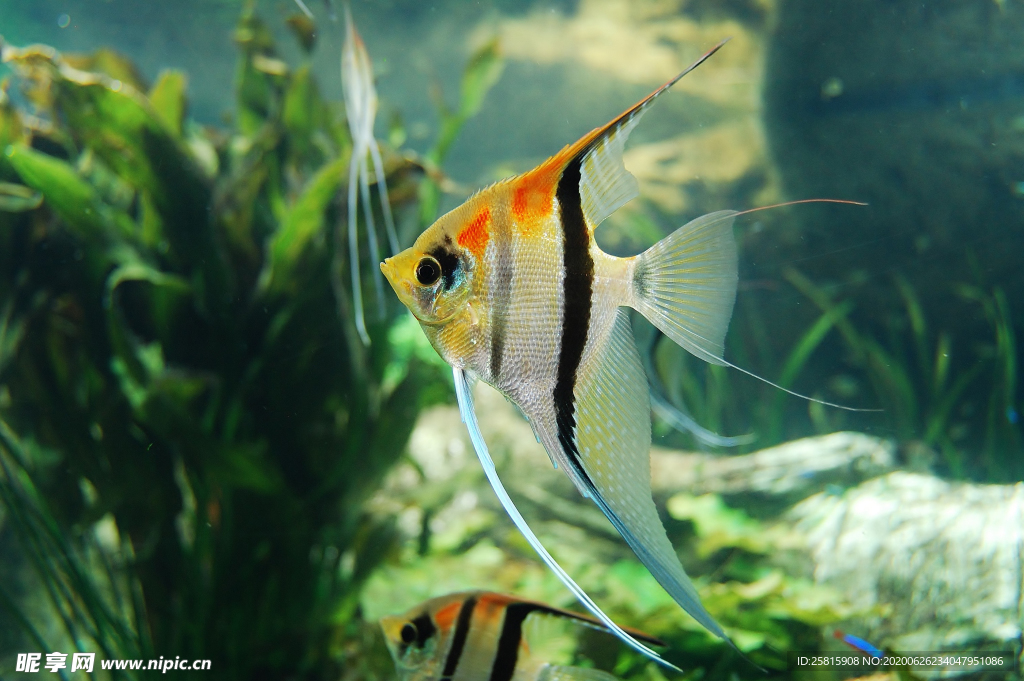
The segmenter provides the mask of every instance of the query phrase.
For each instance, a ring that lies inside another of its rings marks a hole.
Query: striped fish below
[[[615,677],[600,670],[551,664],[550,658],[558,654],[551,644],[560,632],[552,624],[572,622],[588,627],[607,630],[599,621],[581,614],[514,597],[490,592],[471,591],[451,594],[429,600],[400,615],[381,618],[381,625],[388,647],[394,659],[400,681],[613,681]],[[651,644],[663,645],[661,641],[636,630],[628,630],[631,636]]]

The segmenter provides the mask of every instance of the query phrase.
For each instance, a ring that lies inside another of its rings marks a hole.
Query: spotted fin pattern
[[[651,495],[650,448],[650,406],[648,386],[632,334],[628,313],[620,308],[610,334],[604,344],[579,371],[575,390],[577,423],[576,438],[583,483],[589,494],[661,585],[691,616],[719,637],[727,638],[724,632],[703,606],[692,582],[683,569],[664,529]]]
[[[452,368],[460,412],[486,476],[504,508],[518,528],[543,561],[570,590],[579,601],[614,635],[631,648],[670,669],[681,671],[620,627],[607,615],[565,571],[549,553],[529,526],[509,496],[497,474],[494,464],[478,424],[467,375],[462,369]]]

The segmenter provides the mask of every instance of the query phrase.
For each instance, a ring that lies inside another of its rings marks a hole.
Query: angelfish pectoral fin
[[[613,328],[603,345],[579,370],[574,391],[576,420],[575,441],[577,451],[568,453],[569,462],[578,461],[575,480],[583,492],[589,494],[661,585],[690,615],[715,635],[729,641],[723,630],[705,609],[692,582],[682,567],[665,531],[652,498],[650,463],[650,407],[648,386],[632,334],[628,313],[620,308]]]
[[[670,669],[681,671],[675,666],[663,659],[655,652],[637,640],[612,621],[560,566],[548,552],[526,522],[507,493],[498,475],[478,425],[467,375],[462,369],[453,368],[455,387],[462,420],[466,424],[471,440],[488,480],[503,506],[517,527],[546,565],[550,568],[585,607],[615,636],[631,648]]]

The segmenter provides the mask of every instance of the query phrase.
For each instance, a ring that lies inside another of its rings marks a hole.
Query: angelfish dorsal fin
[[[604,126],[589,133],[573,146],[574,158],[582,154],[580,189],[583,211],[590,229],[594,229],[617,209],[639,194],[637,179],[625,168],[623,161],[624,145],[630,133],[652,102],[688,73],[701,64],[725,44],[727,39],[720,42],[674,78]]]

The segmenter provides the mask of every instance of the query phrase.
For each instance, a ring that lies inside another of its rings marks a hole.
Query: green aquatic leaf
[[[479,111],[487,94],[500,78],[504,68],[504,61],[501,55],[499,42],[497,38],[493,38],[478,49],[471,57],[462,77],[460,105],[458,115],[464,120],[476,115]]]
[[[500,77],[504,67],[504,62],[500,54],[498,41],[495,39],[485,44],[472,55],[464,71],[461,83],[459,108],[453,112],[445,104],[439,89],[435,90],[434,96],[441,114],[441,127],[437,140],[426,156],[434,163],[440,165],[466,122],[478,113],[487,94]]]
[[[284,222],[270,240],[267,261],[262,278],[262,289],[269,291],[278,291],[290,278],[304,249],[315,234],[323,228],[325,211],[333,198],[342,179],[348,173],[348,159],[346,155],[323,166],[309,182],[290,209]]]
[[[146,87],[146,82],[139,70],[129,57],[108,47],[102,47],[89,54],[63,54],[63,61],[75,69],[86,72],[102,74],[112,79],[127,85],[139,91],[144,91]]]
[[[324,140],[336,138],[334,134],[324,135],[325,131],[331,132],[333,126],[331,113],[320,92],[310,64],[304,64],[294,71],[288,81],[284,95],[282,122],[290,138],[291,156],[294,162],[309,160],[317,163],[321,160],[319,154],[313,155],[326,145]]]
[[[7,146],[5,156],[27,186],[42,194],[46,202],[78,236],[92,243],[104,243],[116,233],[126,236],[131,235],[135,229],[134,224],[127,215],[104,204],[93,187],[80,177],[74,167],[63,161],[20,144]]]
[[[237,126],[240,133],[246,136],[254,136],[272,115],[275,107],[275,99],[276,87],[271,76],[257,68],[254,63],[257,57],[273,57],[273,36],[266,25],[252,11],[244,11],[235,32],[235,40],[241,48],[241,56],[236,74],[236,98]]]
[[[402,314],[388,331],[388,343],[392,351],[381,382],[381,389],[384,394],[390,394],[408,375],[411,362],[416,361],[436,367],[447,376],[449,367],[430,344],[415,318],[410,314]]]
[[[9,78],[4,78],[0,83],[0,150],[4,150],[10,145],[23,142],[25,137],[25,127],[21,113],[15,108],[10,99],[6,94],[9,86]],[[8,172],[4,156],[0,154],[0,171],[4,171],[5,176]]]
[[[148,98],[157,114],[163,121],[167,128],[177,136],[181,137],[186,107],[187,76],[182,72],[177,70],[164,70],[159,75],[157,81],[148,93]]]
[[[283,481],[280,472],[269,456],[265,442],[252,442],[254,443],[237,444],[223,447],[212,459],[211,466],[212,471],[225,486],[245,489],[264,494],[272,494],[282,489]]]
[[[70,68],[55,54],[30,53],[35,70],[47,73],[52,80],[50,91],[56,110],[65,118],[74,138],[90,149],[121,179],[148,197],[159,216],[172,256],[187,267],[196,266],[202,285],[204,307],[211,310],[223,309],[231,295],[230,284],[210,218],[211,191],[198,165],[149,100],[135,87],[101,74],[89,73]]]
[[[441,119],[440,130],[433,146],[425,155],[427,161],[436,166],[440,166],[465,123],[478,113],[487,94],[499,79],[504,67],[504,61],[500,54],[499,43],[496,38],[482,45],[471,57],[464,71],[461,83],[459,109],[453,112],[445,103],[439,85],[432,88],[432,94]],[[421,222],[426,225],[435,219],[440,201],[440,187],[435,180],[425,177],[418,188]]]
[[[766,553],[770,547],[769,537],[763,525],[749,516],[741,510],[728,507],[717,494],[707,494],[696,497],[681,492],[668,499],[667,508],[670,516],[677,520],[688,520],[694,523],[698,541],[698,554],[707,557],[724,548],[741,548],[753,553]]]
[[[286,22],[293,35],[303,49],[307,54],[311,53],[316,43],[317,33],[317,27],[313,19],[300,12],[287,16]]]
[[[155,341],[146,343],[139,340],[131,328],[117,300],[117,289],[127,282],[144,282],[155,288],[165,289],[177,296],[182,296],[191,292],[190,284],[180,277],[163,273],[142,261],[136,259],[118,267],[107,277],[103,306],[107,312],[108,330],[114,355],[111,361],[112,370],[119,381],[124,395],[135,410],[141,410],[150,398],[154,384],[163,378],[167,368],[161,343]],[[158,318],[156,327],[166,329],[169,321],[160,318],[160,309],[154,305],[154,316]]]

